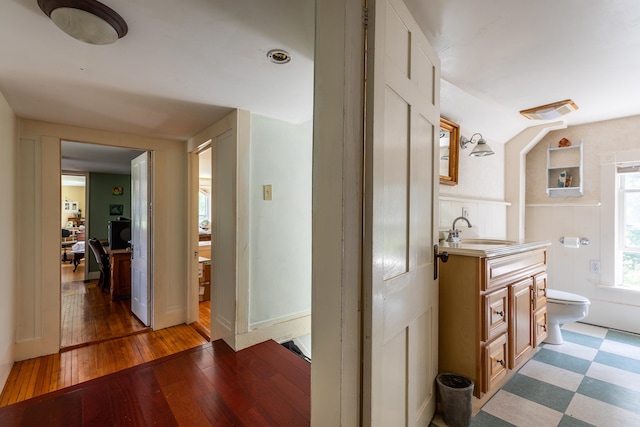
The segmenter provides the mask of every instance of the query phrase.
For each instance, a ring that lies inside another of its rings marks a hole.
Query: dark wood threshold
[[[62,353],[93,345],[102,343],[116,339],[124,338],[148,332],[152,330],[150,327],[145,327],[144,329],[140,329],[135,331],[131,331],[124,334],[119,335],[90,341],[67,346],[61,348],[59,352]]]
[[[204,327],[199,323],[201,322],[195,322],[188,325],[191,326],[197,332],[207,341],[211,341],[211,336],[210,338],[209,330]]]

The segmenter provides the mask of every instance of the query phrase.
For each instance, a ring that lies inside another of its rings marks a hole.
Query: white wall
[[[0,146],[2,150],[2,156],[0,156],[0,180],[3,184],[3,197],[8,208],[0,210],[0,219],[4,244],[0,246],[0,295],[0,358],[0,389],[3,388],[14,361],[14,351],[16,320],[16,311],[15,306],[17,282],[17,249],[18,243],[15,223],[18,219],[17,212],[17,182],[16,178],[17,150],[17,119],[4,98],[0,92]]]
[[[264,327],[282,321],[311,314],[311,223],[312,131],[311,124],[296,125],[253,114],[251,118],[250,162],[250,254],[249,317],[249,329]],[[263,185],[272,185],[272,200],[263,200]]]
[[[455,218],[461,216],[463,207],[469,208],[469,220],[473,226],[470,230],[464,222],[458,222],[456,228],[462,230],[461,238],[491,238],[504,239],[506,235],[506,209],[504,179],[504,144],[487,141],[496,154],[491,156],[481,157],[470,157],[469,154],[474,146],[465,150],[460,150],[458,186],[440,185],[440,231],[445,231],[450,229]],[[465,137],[472,136],[461,129]]]
[[[613,232],[612,201],[606,195],[614,192],[614,188],[601,188],[601,164],[601,156],[606,153],[618,153],[619,160],[627,152],[638,149],[637,131],[640,126],[640,116],[593,123],[550,132],[526,155],[526,188],[525,235],[527,239],[552,241],[548,254],[549,287],[583,295],[591,300],[590,313],[584,322],[640,333],[640,293],[607,286],[611,281],[597,273],[589,273],[589,260],[600,260],[603,266],[602,273],[608,273],[604,267],[613,257],[613,250],[603,244]],[[577,144],[582,138],[584,146],[584,197],[551,198],[546,195],[546,152],[549,144],[555,144],[564,137]],[[588,238],[591,244],[575,249],[565,248],[558,242],[561,236],[575,236]]]

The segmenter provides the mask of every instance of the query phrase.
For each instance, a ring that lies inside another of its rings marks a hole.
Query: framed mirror
[[[440,155],[439,166],[440,184],[456,186],[458,182],[458,170],[459,140],[460,134],[459,130],[460,126],[444,118],[440,118],[440,147],[439,151]]]

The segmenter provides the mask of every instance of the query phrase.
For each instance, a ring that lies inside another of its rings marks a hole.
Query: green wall
[[[87,240],[94,237],[100,240],[108,240],[108,221],[115,220],[120,216],[131,218],[131,175],[98,173],[89,173],[89,180],[88,229]],[[97,263],[91,251],[90,249],[85,252],[85,257],[89,262],[89,271],[99,271]],[[123,213],[120,215],[111,215],[110,205],[123,205]],[[114,187],[122,187],[123,191],[123,195],[112,195]]]

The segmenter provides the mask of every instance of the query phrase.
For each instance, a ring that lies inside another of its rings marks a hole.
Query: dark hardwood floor
[[[149,425],[172,426],[308,426],[310,422],[310,364],[275,342],[268,341],[236,353],[222,341],[216,341],[77,385],[11,405],[0,409],[0,426],[116,426],[123,425],[142,426]]]

